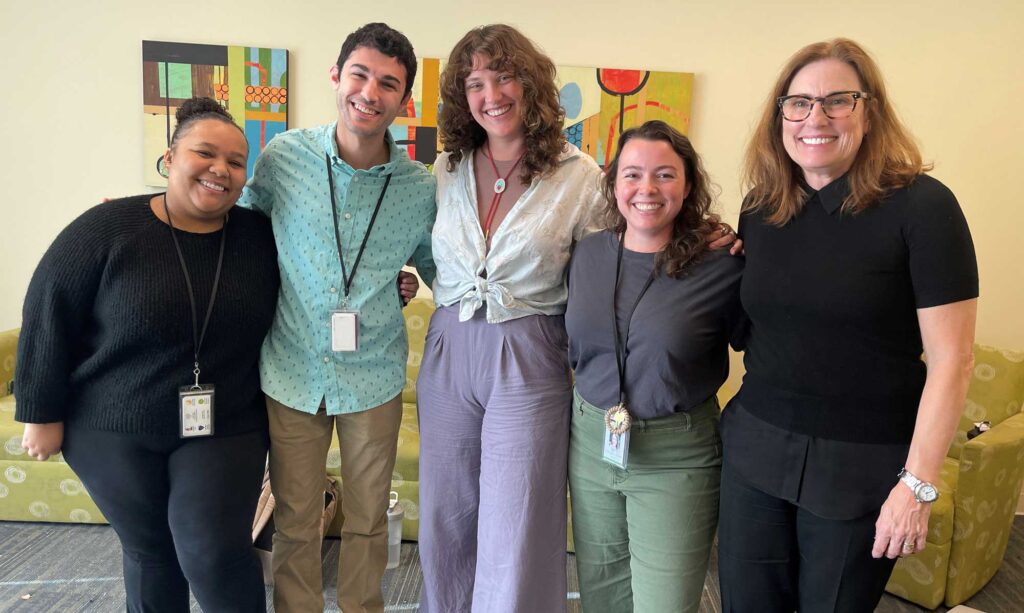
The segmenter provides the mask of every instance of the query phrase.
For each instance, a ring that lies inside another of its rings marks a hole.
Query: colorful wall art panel
[[[442,61],[435,58],[417,59],[417,75],[413,85],[412,94],[403,113],[396,118],[389,131],[397,144],[406,149],[410,158],[428,165],[432,164],[441,148],[437,126],[439,107],[439,78]]]
[[[619,136],[623,130],[653,119],[659,119],[675,127],[685,134],[689,133],[691,101],[693,90],[693,73],[686,73],[583,67],[558,66],[557,75],[561,104],[565,110],[565,133],[568,140],[590,155],[602,166],[610,162]],[[440,102],[438,90],[439,75],[446,61],[433,58],[419,59],[417,78],[403,116],[397,118],[390,131],[396,142],[406,148],[411,158],[430,165],[441,149],[437,131],[437,118]]]
[[[693,73],[682,73],[600,68],[558,67],[561,104],[565,110],[565,132],[568,140],[590,155],[603,167],[614,157],[616,143],[622,131],[650,120],[662,120],[685,134],[689,132],[693,79]]]
[[[143,41],[144,182],[152,186],[167,186],[163,173],[162,160],[176,123],[174,116],[179,106],[193,96],[204,96],[216,99],[228,110],[245,133],[250,146],[247,173],[251,175],[256,158],[273,136],[287,129],[289,95],[288,88],[288,51],[281,49],[150,41]]]

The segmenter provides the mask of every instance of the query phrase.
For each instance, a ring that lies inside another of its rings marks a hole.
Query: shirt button
[[[336,293],[337,292],[337,288],[335,287],[330,287],[330,290],[328,290],[332,293]]]
[[[351,213],[345,213],[344,215],[344,219],[348,220],[352,218],[352,217]]]
[[[358,182],[360,181],[360,177],[358,176],[357,176],[353,178],[353,182]]]
[[[330,358],[328,357],[324,357],[323,359],[324,363],[328,363],[330,362]]]

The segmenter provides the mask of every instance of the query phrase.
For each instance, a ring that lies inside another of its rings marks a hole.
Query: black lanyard
[[[612,303],[612,315],[615,340],[616,360],[619,379],[619,397],[618,401],[620,405],[625,405],[626,401],[625,388],[625,375],[626,359],[625,350],[628,339],[630,325],[632,317],[640,301],[653,282],[657,274],[657,266],[652,267],[651,272],[645,284],[639,293],[630,310],[626,319],[625,337],[620,336],[617,314],[617,296],[619,291],[624,247],[624,235],[619,235],[616,275]]]
[[[191,308],[194,349],[194,365],[195,385],[199,386],[199,354],[210,320],[219,285],[225,250],[228,216],[225,215],[223,224],[218,258],[215,275],[207,310],[201,331],[199,331],[196,301],[193,287],[186,263],[172,221],[165,195],[163,197],[164,208],[171,234],[185,279]]]
[[[349,296],[351,285],[364,252],[366,245],[387,190],[391,179],[391,174],[387,174],[378,199],[352,268],[351,277],[347,273],[343,256],[338,218],[336,199],[334,191],[333,173],[329,154],[325,154],[334,225],[337,249],[342,270],[344,299],[346,304]]]

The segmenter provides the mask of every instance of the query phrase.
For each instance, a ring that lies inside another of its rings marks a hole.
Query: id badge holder
[[[630,431],[618,434],[603,430],[604,439],[602,453],[602,460],[612,465],[622,469],[627,469],[630,435]]]
[[[184,438],[210,436],[214,434],[214,385],[188,385],[179,387],[179,437]]]
[[[333,310],[330,315],[331,339],[331,347],[333,352],[353,352],[358,350],[358,342],[359,316],[358,312],[349,310]]]

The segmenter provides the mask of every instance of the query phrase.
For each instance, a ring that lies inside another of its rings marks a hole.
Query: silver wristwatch
[[[937,488],[931,483],[923,481],[914,475],[905,468],[902,468],[898,475],[899,479],[911,489],[917,502],[926,503],[933,503],[937,499],[939,494]]]

